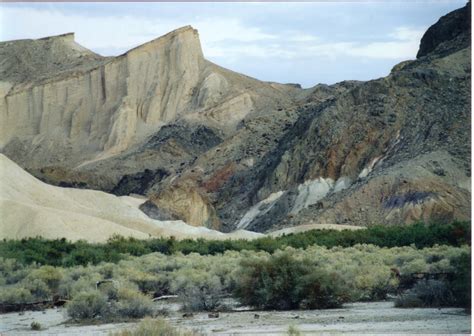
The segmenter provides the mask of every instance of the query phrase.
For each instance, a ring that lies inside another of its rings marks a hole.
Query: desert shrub
[[[363,230],[352,231],[348,230],[339,231],[333,230],[314,230],[301,233],[290,234],[275,238],[267,237],[250,241],[243,240],[223,241],[216,241],[200,239],[195,240],[191,239],[179,240],[161,238],[146,240],[138,240],[134,238],[114,237],[104,244],[93,244],[82,241],[70,242],[64,239],[56,240],[48,240],[41,238],[31,238],[19,240],[6,240],[0,241],[0,254],[5,258],[12,258],[23,264],[37,263],[47,265],[71,267],[79,265],[98,264],[102,262],[111,262],[116,263],[129,255],[134,256],[139,256],[153,252],[158,252],[169,255],[179,252],[186,254],[197,253],[203,255],[216,255],[230,250],[237,251],[249,250],[254,251],[264,251],[272,253],[287,246],[298,248],[306,248],[313,245],[325,246],[330,248],[338,246],[345,247],[354,246],[358,244],[370,244],[382,247],[409,246],[414,243],[416,248],[422,248],[437,245],[446,245],[455,246],[470,245],[470,222],[454,222],[450,223],[435,223],[431,224],[417,223],[411,225],[395,226],[375,225]]]
[[[180,241],[177,245],[178,247],[179,245],[179,251],[185,254],[197,253],[201,255],[205,255],[209,254],[209,250],[207,242],[204,239],[200,238],[195,240],[193,239],[185,239]]]
[[[323,309],[339,307],[345,302],[349,300],[349,294],[343,290],[339,277],[335,272],[331,274],[320,270],[315,269],[309,274],[302,277],[299,281],[301,289],[301,302],[300,307],[307,309]]]
[[[429,268],[429,267],[425,260],[423,259],[412,259],[414,260],[404,263],[400,269],[401,274],[407,274],[428,272]]]
[[[147,244],[149,248],[152,252],[158,252],[166,255],[170,255],[177,251],[175,251],[175,245],[176,241],[174,237],[168,238],[170,239],[162,238],[150,239]]]
[[[75,281],[84,276],[88,276],[91,272],[92,270],[93,269],[89,267],[85,267],[81,265],[73,268],[68,268],[68,270],[67,275],[70,279]]]
[[[301,333],[298,328],[294,325],[290,325],[288,328],[287,335],[290,336],[300,336],[301,334]]]
[[[453,298],[452,293],[448,285],[445,281],[437,280],[424,280],[419,282],[414,286],[412,290],[423,303],[426,307],[438,307],[449,306],[453,304]]]
[[[454,269],[451,264],[450,260],[448,258],[444,258],[444,256],[436,256],[438,257],[435,259],[429,259],[427,262],[429,266],[429,272],[434,273],[440,273],[454,271]]]
[[[223,297],[233,294],[243,302],[261,308],[284,307],[312,308],[338,306],[342,302],[350,301],[383,299],[388,293],[395,293],[399,282],[390,269],[395,268],[401,271],[402,278],[410,279],[413,272],[448,273],[447,280],[455,298],[453,305],[470,306],[470,246],[455,247],[440,245],[419,249],[415,245],[390,248],[367,244],[359,244],[348,247],[339,246],[328,248],[315,245],[302,249],[287,247],[283,250],[275,250],[273,255],[267,252],[254,250],[226,251],[222,254],[208,255],[175,253],[170,255],[154,253],[138,257],[126,256],[116,264],[111,263],[63,268],[32,264],[26,265],[6,259],[0,259],[0,270],[3,281],[0,286],[0,298],[16,303],[36,301],[59,294],[62,298],[75,299],[83,292],[95,292],[97,282],[106,279],[113,280],[114,286],[100,286],[99,291],[108,303],[110,317],[116,313],[120,302],[118,290],[122,287],[155,295],[178,294],[186,310],[218,310]],[[212,247],[216,251],[221,251],[223,246],[240,248],[246,245],[239,241]],[[180,247],[177,240],[174,248]]]
[[[113,278],[116,271],[116,265],[112,263],[101,263],[97,268],[97,272],[105,279],[111,279]]]
[[[60,265],[63,257],[73,249],[74,245],[64,239],[56,240],[48,240],[36,237],[38,238],[30,238],[18,240],[4,240],[0,245],[0,255],[1,255],[7,258],[13,258],[24,264],[38,263],[43,264],[48,264],[56,266]]]
[[[305,267],[286,254],[263,259],[259,258],[254,258],[246,260],[242,260],[240,272],[241,276],[237,283],[235,294],[243,304],[261,308],[288,309],[297,308],[300,302],[299,293],[300,288],[297,285],[297,280],[307,274]]]
[[[388,293],[395,292],[398,285],[398,279],[393,276],[389,266],[385,264],[384,258],[376,255],[377,251],[367,251],[363,249],[371,246],[359,246],[363,250],[358,250],[357,247],[350,248],[351,251],[354,250],[354,257],[349,260],[345,257],[341,257],[341,261],[329,269],[341,268],[339,273],[342,278],[344,283],[352,297],[351,300],[369,301],[386,299]],[[347,265],[341,265],[346,261]]]
[[[18,304],[29,303],[34,301],[34,297],[28,289],[19,287],[5,287],[0,289],[0,303],[13,304]]]
[[[118,314],[123,317],[136,318],[141,318],[153,314],[153,307],[151,299],[147,296],[137,291],[133,290],[124,287],[118,288],[118,302],[116,306],[116,310]]]
[[[409,290],[398,298],[395,303],[395,306],[404,308],[413,307],[441,307],[453,305],[454,301],[453,295],[446,282],[438,280],[433,280],[428,280],[418,281],[413,288]]]
[[[57,292],[62,279],[63,279],[63,273],[61,269],[51,266],[42,266],[41,268],[35,269],[28,274],[27,279],[32,280],[38,279],[45,283],[48,287],[53,293]]]
[[[127,274],[127,278],[132,282],[136,283],[139,289],[144,292],[150,292],[165,293],[169,292],[169,286],[170,288],[169,279],[165,274],[152,274],[142,271],[134,269],[136,270],[131,270],[129,274]]]
[[[9,259],[0,257],[0,285],[4,285],[13,284],[18,282],[25,278],[31,270],[27,268],[16,259]]]
[[[267,260],[255,259],[243,260],[241,264],[240,275],[235,293],[242,303],[260,308],[285,310],[286,309],[298,309],[302,303],[309,308],[327,308],[339,306],[344,300],[344,295],[338,291],[336,278],[338,277],[335,273],[327,274],[322,268],[308,267],[308,261],[296,259],[287,251],[270,256]]]
[[[227,293],[231,293],[235,290],[236,286],[236,282],[239,276],[239,263],[242,257],[240,253],[233,251],[227,251],[221,256],[214,256],[213,261],[209,270],[211,272],[219,278],[222,286],[222,290]]]
[[[449,285],[452,291],[452,292],[456,307],[457,306],[463,307],[469,310],[471,309],[471,253],[466,252],[452,259],[451,263],[454,268],[454,276]]]
[[[95,291],[82,292],[77,294],[67,305],[67,313],[71,318],[80,320],[83,319],[104,318],[110,315],[110,309],[105,296],[101,292],[93,290]]]
[[[197,336],[198,334],[192,331],[183,330],[172,326],[166,321],[162,319],[156,319],[146,318],[135,327],[132,329],[128,329],[117,332],[109,334],[112,336]]]
[[[102,280],[101,274],[95,272],[90,269],[88,270],[81,268],[80,272],[72,272],[71,274],[67,274],[63,280],[60,284],[58,290],[59,295],[63,297],[68,298],[74,297],[78,294],[82,292],[88,292],[96,289],[96,282]]]
[[[98,290],[106,296],[108,300],[112,300],[116,301],[118,300],[119,290],[115,282],[106,282],[101,284],[98,288]]]
[[[129,254],[134,256],[138,256],[154,252],[148,247],[146,242],[131,237],[127,238],[117,235],[115,235],[108,239],[106,245],[108,250],[114,251],[117,253]]]
[[[33,321],[30,325],[31,329],[35,331],[38,331],[42,329],[42,327],[40,323],[36,321]]]
[[[220,280],[217,276],[201,270],[191,269],[186,269],[178,271],[171,285],[171,290],[178,295],[183,305],[184,310],[191,311],[211,311],[217,309],[221,303],[222,286]]]
[[[46,283],[43,280],[39,279],[35,279],[31,280],[30,278],[23,281],[22,280],[21,286],[26,289],[29,290],[36,300],[46,300],[51,298],[52,294],[50,289]]]
[[[92,245],[85,242],[77,242],[71,252],[61,260],[61,264],[67,267],[71,267],[73,266],[80,265],[97,264],[102,261],[109,261],[110,259],[107,254],[104,248],[102,248],[96,245]]]

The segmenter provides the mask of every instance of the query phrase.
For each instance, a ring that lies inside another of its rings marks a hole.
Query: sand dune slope
[[[262,235],[245,231],[226,234],[200,227],[193,227],[181,221],[161,221],[153,220],[148,217],[137,208],[138,201],[131,202],[130,198],[123,198],[99,191],[56,187],[43,183],[32,176],[4,155],[0,153],[0,238],[19,238],[37,236],[42,236],[46,238],[66,238],[73,241],[83,239],[93,242],[99,242],[104,241],[114,234],[143,238],[163,236],[173,236],[177,238],[198,237],[218,239],[237,238],[249,238],[258,237]]]

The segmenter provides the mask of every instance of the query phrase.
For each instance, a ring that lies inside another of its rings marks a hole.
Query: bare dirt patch
[[[172,311],[166,319],[174,325],[197,330],[205,334],[220,335],[283,335],[287,333],[288,327],[292,325],[299,329],[303,335],[340,334],[452,334],[469,334],[471,329],[471,316],[458,308],[426,309],[402,309],[394,308],[392,302],[349,303],[340,309],[297,311],[241,311],[220,313],[218,318],[209,318],[207,313],[195,313],[191,318],[183,318],[181,313],[170,307]],[[56,335],[107,335],[109,332],[132,327],[134,323],[120,323],[85,326],[64,324],[67,318],[64,309],[50,309],[45,312],[27,312],[23,315],[16,313],[0,315],[0,335],[27,335],[31,334]],[[34,321],[39,322],[44,329],[38,332],[30,330],[30,324]]]

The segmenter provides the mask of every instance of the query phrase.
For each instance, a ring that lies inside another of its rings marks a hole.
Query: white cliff
[[[186,26],[133,49],[118,57],[104,58],[90,51],[74,42],[74,34],[68,34],[37,40],[20,40],[0,43],[0,149],[25,167],[38,168],[48,164],[76,167],[120,153],[143,141],[162,126],[182,118],[194,123],[207,124],[229,133],[233,131],[239,122],[258,105],[262,108],[268,105],[268,101],[277,101],[281,93],[270,85],[221,68],[204,59],[197,31],[190,26]],[[257,103],[260,96],[268,97]]]

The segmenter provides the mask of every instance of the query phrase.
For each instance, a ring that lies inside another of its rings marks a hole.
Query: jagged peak
[[[471,3],[470,1],[463,7],[455,10],[443,16],[425,32],[420,42],[420,46],[416,57],[419,58],[434,52],[442,46],[445,52],[452,52],[470,46],[471,24]]]
[[[185,26],[181,27],[167,33],[152,40],[140,45],[125,52],[123,55],[127,54],[134,51],[152,44],[161,43],[168,41],[175,37],[188,32],[191,32],[197,40],[200,47],[199,32],[190,25]],[[18,39],[5,41],[1,41],[0,44],[8,44],[17,42],[28,41],[54,41],[61,40],[71,42],[75,42],[75,32],[62,33],[64,34],[48,36],[40,38],[34,39]]]
[[[176,37],[184,34],[191,33],[193,37],[196,41],[201,53],[202,55],[200,40],[198,31],[190,25],[186,25],[167,33],[166,34],[138,46],[129,50],[123,54],[118,57],[124,56],[129,54],[133,52],[147,47],[153,45],[165,44],[167,43]]]

